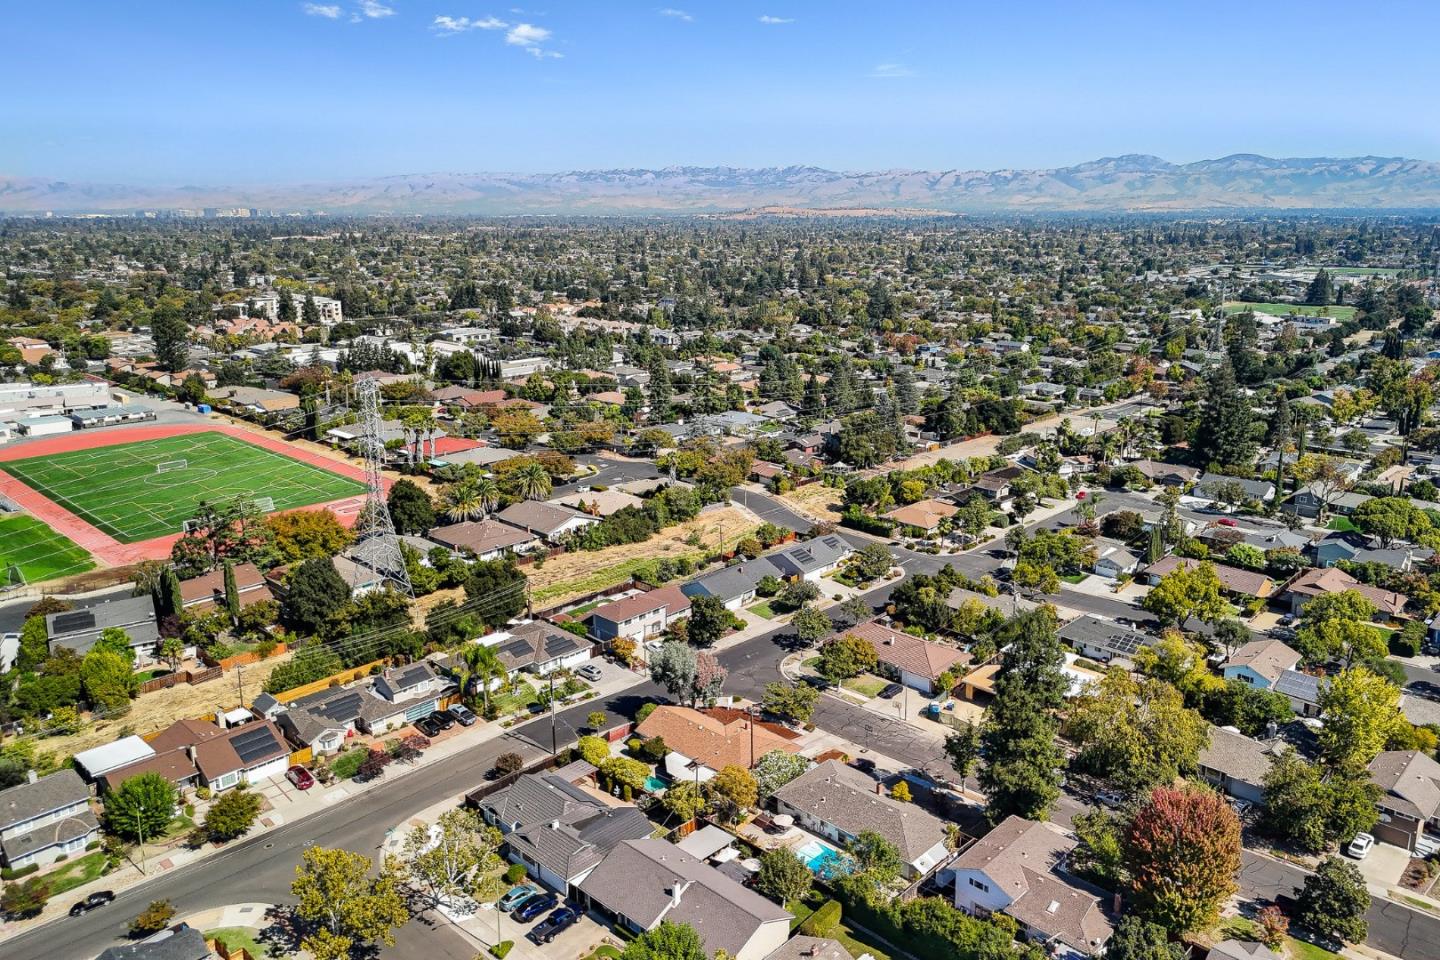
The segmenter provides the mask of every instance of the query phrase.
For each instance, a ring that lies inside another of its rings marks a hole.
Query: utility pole
[[[549,675],[550,706],[552,741],[552,757],[558,755],[555,702],[554,677],[554,671],[552,670]]]

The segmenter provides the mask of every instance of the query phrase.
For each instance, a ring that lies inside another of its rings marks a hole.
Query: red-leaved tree
[[[1131,881],[1134,908],[1140,915],[1176,934],[1209,926],[1217,921],[1221,907],[1238,889],[1237,877],[1240,867],[1241,840],[1239,819],[1223,798],[1209,789],[1160,787],[1153,790],[1145,804],[1135,814],[1125,834],[1125,859]]]

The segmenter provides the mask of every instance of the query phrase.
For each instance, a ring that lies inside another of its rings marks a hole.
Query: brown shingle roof
[[[875,650],[879,661],[892,667],[933,681],[953,665],[969,663],[972,658],[968,652],[897,631],[873,622],[858,625],[845,632],[869,642]]]
[[[689,609],[691,599],[683,593],[678,585],[673,584],[604,605],[594,610],[593,615],[617,624],[666,606],[668,616],[675,616]]]
[[[637,728],[636,732],[646,739],[659,736],[670,749],[715,770],[727,765],[736,765],[746,768],[753,766],[753,762],[774,749],[797,754],[800,748],[793,742],[772,732],[765,724],[756,724],[754,731],[752,756],[750,720],[742,716],[727,719],[689,708],[665,705],[656,708]]]
[[[1275,591],[1275,584],[1270,578],[1260,573],[1211,562],[1213,568],[1222,586],[1226,591],[1259,598],[1269,597]],[[1161,577],[1179,568],[1191,569],[1202,561],[1170,555],[1165,557],[1145,569],[1146,574]]]

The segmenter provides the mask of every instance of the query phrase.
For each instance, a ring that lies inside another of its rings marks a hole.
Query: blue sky
[[[7,6],[0,76],[0,174],[143,183],[259,183],[440,171],[546,171],[687,164],[753,166],[811,164],[844,170],[1045,167],[1124,153],[1153,153],[1179,162],[1244,152],[1289,156],[1379,154],[1440,160],[1440,68],[1432,46],[1440,30],[1440,4],[1394,2],[1371,6],[1325,2],[952,3],[662,0],[658,3],[541,1],[533,10],[471,0],[140,0],[88,2],[17,0]]]

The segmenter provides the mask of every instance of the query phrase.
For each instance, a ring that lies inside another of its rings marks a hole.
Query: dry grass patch
[[[142,695],[131,703],[131,708],[127,715],[96,720],[77,733],[69,736],[49,737],[37,741],[36,746],[39,751],[53,754],[62,760],[81,751],[111,742],[121,736],[133,733],[142,736],[162,730],[181,719],[200,717],[248,704],[263,691],[264,684],[274,669],[290,658],[288,652],[238,669],[229,671],[218,679],[194,686],[183,684]]]
[[[828,487],[822,483],[812,483],[784,493],[778,498],[792,506],[801,513],[817,520],[825,520],[837,522],[841,519],[840,503],[845,490]]]
[[[597,551],[567,552],[548,559],[538,567],[527,567],[532,599],[538,605],[548,606],[593,592],[626,580],[638,569],[651,562],[666,559],[677,561],[684,557],[696,560],[731,547],[759,527],[752,514],[732,506],[702,514],[694,519],[668,528],[645,542],[613,546]],[[697,547],[687,543],[693,534],[698,534],[700,542]]]

